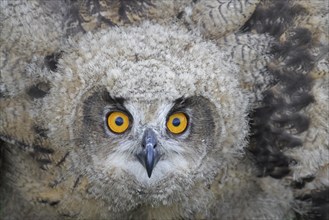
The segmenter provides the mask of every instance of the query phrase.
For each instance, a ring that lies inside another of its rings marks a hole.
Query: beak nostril
[[[152,144],[155,147],[157,144],[157,140],[156,135],[154,131],[151,129],[149,128],[145,130],[142,140],[142,146],[143,148],[147,147],[148,144]]]

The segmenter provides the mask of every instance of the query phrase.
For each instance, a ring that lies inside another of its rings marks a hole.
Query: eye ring
[[[177,112],[170,115],[168,119],[166,124],[169,131],[174,134],[180,134],[184,132],[187,128],[188,124],[188,117],[185,113],[181,112]]]
[[[125,132],[129,127],[130,123],[128,115],[123,112],[119,111],[112,111],[114,112],[110,112],[107,116],[107,125],[110,131],[117,134],[121,134]]]

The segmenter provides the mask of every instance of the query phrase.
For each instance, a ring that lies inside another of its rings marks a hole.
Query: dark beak
[[[142,150],[137,156],[139,160],[146,169],[149,178],[151,177],[152,173],[153,170],[160,157],[160,156],[156,147],[157,147],[157,140],[155,132],[151,129],[147,129],[144,133],[142,140]]]

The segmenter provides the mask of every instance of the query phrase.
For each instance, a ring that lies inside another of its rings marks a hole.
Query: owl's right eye
[[[118,111],[114,111],[114,112],[109,113],[107,117],[107,124],[109,129],[114,133],[120,134],[125,132],[129,127],[129,123],[130,124],[128,115],[122,112]]]

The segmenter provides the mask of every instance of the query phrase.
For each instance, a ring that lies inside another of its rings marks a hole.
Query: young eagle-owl
[[[160,1],[152,0],[1,0],[0,5],[0,46],[1,50],[0,107],[0,219],[289,219],[329,219],[329,175],[328,36],[328,2],[324,0],[225,0],[221,1],[203,0]]]

